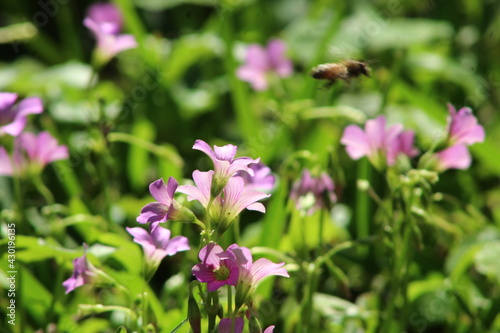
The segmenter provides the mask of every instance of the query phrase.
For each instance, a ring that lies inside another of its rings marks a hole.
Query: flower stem
[[[227,288],[227,303],[228,303],[226,311],[228,317],[234,318],[234,314],[232,314],[232,288],[228,283]]]
[[[33,178],[33,182],[39,193],[43,196],[45,200],[48,205],[53,205],[55,202],[54,198],[51,192],[45,185],[41,177],[40,173],[37,173]]]

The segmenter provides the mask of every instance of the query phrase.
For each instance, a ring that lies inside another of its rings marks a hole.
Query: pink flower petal
[[[359,127],[355,125],[350,125],[345,128],[340,142],[346,146],[346,150],[348,154],[352,159],[356,160],[364,156],[370,155],[370,144],[368,140],[367,136],[363,130]]]
[[[439,171],[443,171],[449,169],[467,169],[470,165],[472,160],[469,152],[466,146],[462,145],[456,145],[434,154],[439,162],[437,167]]]
[[[220,320],[218,327],[218,332],[221,333],[240,333],[243,331],[244,325],[244,319],[241,317],[237,317],[235,318],[234,327],[234,331],[232,328],[233,323],[231,318],[224,318]]]
[[[284,42],[278,39],[273,39],[268,43],[267,50],[268,55],[271,66],[276,72],[279,76],[284,77],[291,76],[293,69],[292,62],[285,57],[286,46]]]
[[[188,195],[188,201],[197,200],[206,208],[209,202],[210,198],[210,192],[213,174],[212,170],[205,172],[195,170],[192,175],[196,186],[188,185],[182,185],[178,187],[177,191],[184,194]]]
[[[0,175],[13,175],[13,171],[12,164],[11,160],[5,148],[0,146]]]
[[[257,284],[260,280],[268,276],[275,275],[286,277],[290,277],[288,273],[282,266],[284,266],[284,263],[274,263],[269,260],[265,258],[261,258],[256,261],[253,264],[250,271],[252,278],[253,284]]]

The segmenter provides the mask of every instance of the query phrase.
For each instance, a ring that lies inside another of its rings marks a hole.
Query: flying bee
[[[370,76],[370,70],[369,65],[365,63],[360,61],[352,60],[345,60],[339,63],[333,63],[321,64],[317,66],[312,69],[311,76],[315,79],[328,81],[325,87],[327,88],[334,84],[337,79],[343,80],[347,82],[349,79],[357,77],[361,75]]]

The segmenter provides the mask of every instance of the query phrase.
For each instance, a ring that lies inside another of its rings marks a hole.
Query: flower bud
[[[256,316],[251,316],[249,322],[249,332],[252,333],[262,333],[262,328]]]
[[[188,319],[193,333],[201,333],[201,313],[196,300],[191,294],[188,299]]]

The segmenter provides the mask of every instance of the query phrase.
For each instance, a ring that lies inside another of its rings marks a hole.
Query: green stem
[[[233,318],[236,316],[234,315],[236,314],[232,313],[232,290],[230,285],[227,285],[227,303],[228,303],[226,311],[228,317]]]
[[[311,332],[311,326],[313,306],[313,296],[317,286],[317,271],[318,267],[314,263],[310,263],[306,268],[306,285],[304,286],[305,292],[305,302],[302,303],[302,318],[301,322],[302,328],[301,332]]]
[[[357,188],[355,197],[356,205],[356,236],[357,240],[365,238],[369,236],[370,222],[371,215],[370,210],[370,198],[368,193]],[[371,169],[370,164],[367,158],[363,158],[358,164],[357,175],[357,179],[360,180],[360,179],[365,180],[369,183],[371,178]],[[369,254],[368,247],[363,246],[358,248],[358,253],[361,258],[365,258]]]
[[[114,132],[108,134],[107,138],[109,142],[122,142],[138,146],[160,157],[165,158],[172,162],[177,166],[182,166],[183,162],[180,157],[164,147],[156,145],[148,141],[126,133]]]
[[[357,239],[367,238],[369,234],[370,212],[370,208],[369,195],[364,191],[357,189],[356,194],[356,216],[357,214],[356,223],[356,232]],[[358,163],[357,176],[358,181],[361,179],[370,182],[371,174],[371,170],[370,165],[368,159],[364,158]]]
[[[54,198],[50,190],[44,184],[40,173],[38,173],[32,177],[33,181],[33,182],[39,193],[43,196],[45,200],[48,205],[53,205],[55,202]]]
[[[26,233],[28,232],[27,227],[28,229],[28,225],[26,223],[26,218],[24,214],[23,203],[23,197],[21,187],[21,180],[17,177],[13,177],[14,188],[15,206],[15,211],[17,211],[16,218],[17,223],[18,221],[18,229],[20,234]]]
[[[325,209],[321,209],[320,214],[320,219],[318,231],[318,247],[321,248],[322,246],[323,237],[324,221],[324,215]]]

